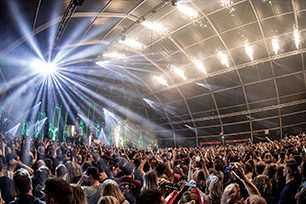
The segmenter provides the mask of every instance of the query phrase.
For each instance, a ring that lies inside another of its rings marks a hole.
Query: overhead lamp
[[[299,48],[301,41],[301,35],[300,31],[299,31],[297,26],[294,26],[294,28],[293,35],[295,44],[297,49],[299,49]]]
[[[247,54],[251,61],[255,60],[254,59],[253,54],[253,48],[246,42],[244,46],[246,54]]]
[[[224,53],[222,51],[218,51],[217,54],[217,56],[219,60],[221,63],[222,64],[226,66],[226,67],[230,67],[229,66],[228,56]]]
[[[230,0],[219,0],[219,1],[221,5],[222,6],[226,8],[228,8],[232,6],[233,2]]]
[[[272,41],[271,39],[272,47],[272,48],[275,54],[277,54],[280,49],[279,40],[280,39],[276,36],[273,36]]]
[[[161,85],[168,86],[168,84],[166,80],[163,76],[154,75],[152,78],[152,80],[156,83],[160,84]]]
[[[198,11],[191,7],[186,5],[187,4],[178,4],[176,8],[177,8],[179,12],[186,16],[187,16],[192,19],[194,19],[198,18],[199,14]]]
[[[178,76],[184,80],[187,80],[187,76],[186,78],[184,71],[181,69],[177,67],[172,65],[171,68],[172,66],[172,71]]]
[[[163,24],[155,22],[144,21],[143,23],[142,21],[142,25],[143,25],[147,28],[157,32],[161,34],[165,34],[169,31],[168,30]]]
[[[205,68],[204,67],[203,63],[199,60],[197,59],[193,59],[192,62],[196,67],[199,71],[205,74],[207,74],[207,72]]]
[[[53,75],[57,70],[58,69],[56,65],[57,64],[51,63],[53,62],[48,62],[41,60],[35,60],[31,62],[31,66],[34,70],[36,72],[45,76]]]
[[[142,50],[144,47],[145,46],[141,43],[133,39],[127,38],[124,40],[122,40],[119,42],[135,50]]]

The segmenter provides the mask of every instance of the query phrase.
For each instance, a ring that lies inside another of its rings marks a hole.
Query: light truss
[[[268,106],[260,108],[237,112],[225,114],[218,115],[206,117],[178,121],[173,122],[170,123],[172,124],[179,124],[193,122],[197,122],[211,120],[223,118],[226,118],[236,116],[247,115],[261,112],[274,110],[284,108],[302,104],[306,103],[306,99],[302,99],[304,100],[299,100],[297,101],[280,104],[276,105]],[[168,123],[164,123],[161,125],[167,125],[171,122],[166,122]]]

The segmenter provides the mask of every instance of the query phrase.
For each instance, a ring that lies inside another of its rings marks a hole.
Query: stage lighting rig
[[[50,62],[47,62],[39,60],[34,60],[36,61],[32,61],[31,65],[35,72],[40,74],[44,76],[48,76],[52,75],[56,72],[58,68],[57,67],[54,63]]]

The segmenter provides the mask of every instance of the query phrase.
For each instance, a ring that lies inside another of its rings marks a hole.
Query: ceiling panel
[[[194,112],[198,112],[206,110],[210,110],[215,108],[214,105],[213,100],[211,96],[212,95],[204,95],[190,99],[187,99],[187,102],[189,106],[191,111]]]
[[[188,47],[199,42],[200,41],[207,39],[207,38],[212,36],[216,34],[215,33],[213,29],[208,22],[204,18],[196,22],[190,24],[180,29],[176,32],[172,34],[172,37],[178,41],[182,46],[183,48]]]
[[[305,91],[305,79],[303,75],[304,74],[295,74],[297,75],[293,75],[276,79],[277,86],[279,91],[279,95],[282,96]]]
[[[245,104],[245,102],[246,102],[244,97],[242,88],[240,86],[239,88],[235,88],[230,90],[217,92],[213,95],[215,95],[216,102],[219,108],[222,108],[236,105]]]
[[[274,82],[273,80],[268,80],[270,81],[265,81],[245,86],[245,88],[247,96],[249,102],[253,102],[266,99],[275,98],[276,96],[276,92]],[[266,91],[263,91],[264,90]]]
[[[230,13],[228,9],[224,9],[218,12],[212,14],[208,16],[212,23],[219,32],[221,32],[243,25],[252,22],[256,21],[256,18],[248,1],[245,1],[241,3],[234,6],[233,5],[234,11]]]
[[[286,75],[291,73],[300,72],[303,70],[301,55],[296,55],[289,57],[276,60],[273,61],[273,65],[275,76],[279,76]]]
[[[263,27],[264,36],[269,38],[270,37],[276,36],[290,32],[292,32],[292,28],[295,23],[294,17],[293,13],[289,13],[291,14],[288,14],[276,17],[271,18],[261,21],[262,29]],[[287,25],[292,25],[290,26]]]
[[[207,79],[207,83],[210,90],[212,91],[216,91],[226,89],[231,87],[235,87],[241,85],[239,81],[239,79],[237,74],[235,71],[231,71],[231,72],[224,73],[224,74],[213,77]]]
[[[268,79],[274,76],[273,75],[273,74],[270,62],[266,62],[266,63],[259,64],[255,66],[249,66],[239,70],[240,75],[243,82],[246,83],[256,82],[256,81]]]
[[[254,5],[256,12],[259,18],[261,19],[269,17],[283,13],[289,12],[293,10],[292,6],[291,1],[287,1],[271,0],[264,1],[252,0],[252,4]]]

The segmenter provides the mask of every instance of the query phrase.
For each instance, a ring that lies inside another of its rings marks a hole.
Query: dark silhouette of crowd
[[[288,136],[280,140],[262,142],[254,144],[250,142],[236,144],[214,145],[203,147],[189,148],[185,147],[165,148],[159,148],[155,145],[145,149],[134,147],[113,147],[94,142],[90,145],[74,141],[65,142],[53,141],[46,138],[16,137],[7,137],[1,134],[0,139],[0,184],[1,192],[0,203],[23,204],[45,203],[50,204],[160,204],[168,203],[191,204],[235,204],[242,203],[265,204],[306,204],[306,135],[302,133],[298,135]]]

